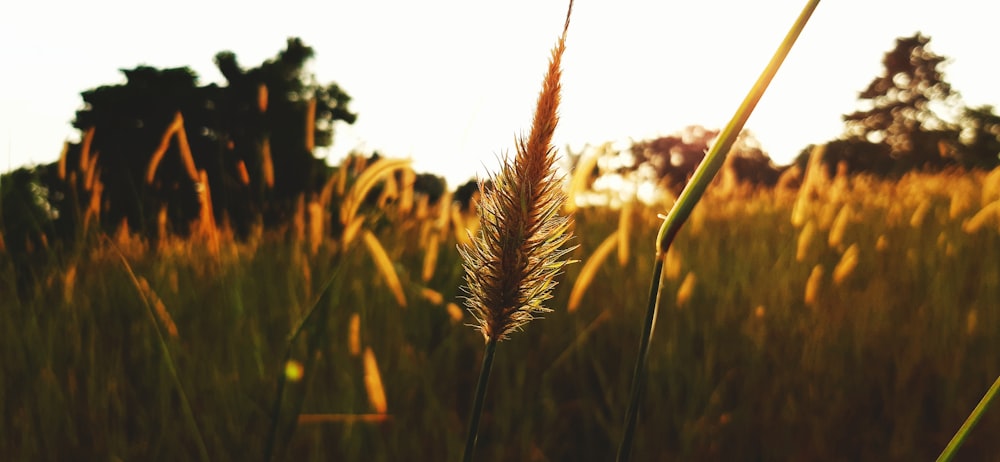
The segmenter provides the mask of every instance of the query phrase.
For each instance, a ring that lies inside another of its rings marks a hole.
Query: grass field
[[[308,216],[284,231],[263,233],[241,243],[225,236],[159,243],[154,249],[137,236],[89,237],[75,250],[40,249],[50,263],[34,268],[34,288],[22,297],[15,296],[19,270],[8,253],[0,252],[0,460],[195,460],[201,439],[211,460],[261,460],[272,423],[271,412],[292,330],[318,302],[317,321],[292,348],[293,365],[305,365],[302,381],[288,380],[288,402],[301,396],[304,416],[280,454],[288,460],[455,460],[461,452],[482,349],[482,336],[469,326],[472,317],[455,318],[463,276],[452,219],[398,213],[391,207],[365,211],[367,228],[386,251],[406,299],[403,307],[365,238],[349,246],[311,236]],[[800,187],[754,190],[736,185],[711,188],[679,236],[666,263],[665,288],[654,337],[649,376],[632,456],[641,460],[929,460],[939,453],[1000,371],[1000,173],[911,174],[898,182],[812,176]],[[621,226],[619,210],[582,208],[575,213],[575,257],[549,305],[556,310],[509,341],[497,354],[481,427],[478,460],[510,461],[612,460],[620,435],[654,254],[654,236],[666,205],[632,208],[616,246],[629,248],[600,264],[576,311],[566,310],[571,288],[593,252]],[[1000,412],[991,408],[959,453],[958,460],[1000,460]],[[185,419],[183,399],[189,401],[196,429]],[[308,356],[306,341],[317,344],[318,354]],[[335,274],[327,293],[321,285]]]

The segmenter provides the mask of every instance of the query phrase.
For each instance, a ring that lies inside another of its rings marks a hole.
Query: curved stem
[[[638,353],[622,442],[618,452],[618,462],[626,462],[629,457],[644,379],[649,346],[655,321],[659,298],[659,282],[662,271],[662,261],[677,234],[715,176],[724,164],[725,158],[748,119],[817,6],[820,0],[810,0],[806,5],[732,118],[720,134],[717,141],[697,168],[665,219],[657,235],[657,261],[653,276],[645,320]]]
[[[489,377],[498,340],[497,338],[490,338],[486,344],[482,366],[477,386],[472,408],[465,450],[463,458],[463,462],[469,462],[472,460],[478,436],[478,427],[487,387]]]

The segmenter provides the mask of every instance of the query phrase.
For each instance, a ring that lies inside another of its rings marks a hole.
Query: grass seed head
[[[477,321],[477,326],[486,340],[503,340],[539,314],[552,311],[544,306],[556,284],[555,278],[569,261],[563,259],[570,249],[563,248],[571,236],[569,219],[559,214],[565,202],[565,193],[555,171],[555,150],[551,142],[558,120],[557,110],[560,99],[560,68],[569,21],[569,11],[563,32],[552,52],[547,73],[537,103],[530,134],[516,143],[516,154],[512,162],[506,157],[498,173],[490,177],[493,186],[487,190],[481,180],[480,190],[484,192],[480,205],[480,231],[472,243],[459,247],[466,272],[466,305]]]
[[[364,352],[363,358],[364,376],[364,380],[370,404],[375,413],[384,414],[387,412],[387,400],[376,358],[371,348],[367,347]]]
[[[689,272],[685,277],[680,286],[677,293],[676,302],[677,307],[681,308],[687,305],[694,293],[697,283],[697,278],[694,272]]]
[[[851,275],[857,266],[859,253],[857,244],[852,244],[844,253],[834,269],[832,277],[835,285],[839,285]]]
[[[822,265],[817,264],[812,270],[807,281],[804,300],[806,305],[814,306],[818,300],[818,298],[822,283],[822,279],[824,274],[824,270]]]
[[[620,231],[615,231],[604,240],[590,256],[577,276],[570,294],[567,310],[569,312],[573,312],[577,310],[585,292],[608,256],[615,247],[620,242],[618,238]]]

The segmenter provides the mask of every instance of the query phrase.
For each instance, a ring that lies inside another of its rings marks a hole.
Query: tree
[[[958,130],[941,117],[938,111],[956,106],[958,96],[945,79],[941,69],[947,60],[928,49],[930,38],[917,33],[913,37],[897,38],[895,48],[885,54],[883,61],[884,71],[871,82],[859,95],[859,111],[844,115],[846,139],[887,145],[892,157],[901,162],[904,169],[919,167],[941,167],[953,162],[944,156],[949,150],[941,147],[958,145]]]
[[[960,121],[962,128],[963,149],[959,150],[959,163],[968,168],[993,169],[1000,165],[1000,117],[994,111],[993,106],[985,105],[974,108],[964,108]]]
[[[77,113],[74,126],[84,133],[84,140],[70,147],[63,162],[70,165],[62,186],[65,198],[100,194],[100,218],[107,226],[116,226],[125,219],[132,228],[151,232],[160,207],[165,207],[176,232],[185,233],[187,223],[200,214],[199,196],[210,187],[212,209],[218,220],[227,216],[239,231],[246,231],[262,212],[268,212],[272,223],[282,222],[299,195],[318,191],[330,169],[314,155],[315,148],[332,145],[334,124],[339,121],[353,123],[358,116],[347,109],[351,97],[335,84],[320,85],[304,68],[315,52],[296,38],[290,38],[282,52],[258,66],[244,71],[231,51],[219,53],[214,61],[227,80],[227,86],[198,86],[196,75],[189,68],[159,69],[145,66],[123,71],[127,79],[125,84],[105,86],[83,92],[84,108]],[[104,191],[83,187],[83,176],[97,177]],[[202,185],[201,171],[208,181]]]
[[[694,125],[674,134],[647,141],[634,142],[630,150],[638,161],[636,167],[653,173],[645,176],[677,192],[685,185],[718,136],[720,130],[711,130],[701,126]],[[726,158],[737,180],[753,184],[770,186],[775,184],[781,172],[774,164],[752,132],[745,130],[739,134]]]

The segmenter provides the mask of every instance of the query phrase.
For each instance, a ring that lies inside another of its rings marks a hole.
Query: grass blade
[[[154,309],[143,290],[141,284],[124,255],[117,246],[107,235],[103,235],[120,259],[126,272],[134,286],[139,293],[147,309],[147,314],[156,334],[158,345],[164,357],[164,362],[177,390],[186,423],[191,429],[200,460],[205,461],[210,460],[202,434],[199,428],[187,395],[182,385],[166,341],[157,321]]]
[[[987,392],[936,460],[939,462],[946,462],[950,461],[961,446],[968,435],[978,422],[989,407],[991,403],[1000,391],[1000,377],[999,375]]]
[[[628,410],[626,414],[623,437],[616,460],[623,462],[629,460],[630,452],[646,368],[647,354],[653,331],[659,299],[659,286],[663,265],[663,259],[673,240],[710,183],[724,163],[726,155],[785,58],[818,4],[820,0],[810,0],[804,8],[773,56],[737,110],[734,116],[720,134],[718,139],[694,173],[662,224],[657,236],[657,253],[649,300],[634,371]]]

